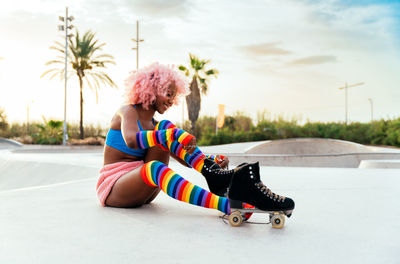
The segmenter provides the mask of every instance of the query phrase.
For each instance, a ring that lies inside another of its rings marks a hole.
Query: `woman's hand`
[[[229,161],[228,157],[225,156],[221,157],[220,155],[216,155],[216,161],[219,166],[224,169],[228,169]]]
[[[192,154],[195,150],[197,146],[197,141],[195,137],[193,137],[189,142],[189,143],[183,146],[183,149],[189,153],[190,154]]]

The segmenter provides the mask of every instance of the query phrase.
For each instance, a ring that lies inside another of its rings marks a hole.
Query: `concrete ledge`
[[[360,163],[359,168],[400,168],[400,160],[362,160]]]
[[[92,145],[80,145],[72,146],[52,145],[23,145],[23,147],[16,149],[11,150],[12,152],[17,153],[77,153],[75,152],[84,153],[102,153],[104,146]]]

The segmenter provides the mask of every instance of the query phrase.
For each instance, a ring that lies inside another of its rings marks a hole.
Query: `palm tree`
[[[190,76],[192,80],[190,84],[190,94],[186,97],[189,119],[191,122],[191,133],[194,134],[195,124],[198,118],[201,106],[201,95],[206,95],[208,90],[208,84],[210,76],[214,76],[216,77],[219,72],[215,69],[206,70],[205,67],[211,60],[201,60],[197,57],[189,53],[190,61],[190,66],[191,67],[187,68],[181,64],[178,69],[186,73],[184,74],[189,77]],[[201,94],[200,93],[199,85],[201,89]]]
[[[71,72],[78,77],[80,89],[80,138],[84,139],[83,118],[83,83],[85,82],[96,94],[96,102],[98,99],[98,89],[100,89],[100,83],[108,85],[111,87],[117,87],[111,78],[107,74],[102,71],[102,69],[107,68],[105,64],[115,64],[112,56],[107,54],[95,55],[96,52],[101,50],[105,43],[99,44],[95,37],[95,33],[93,33],[89,30],[81,37],[78,30],[73,38],[69,39],[69,47],[68,58],[73,70],[68,72]],[[46,65],[60,64],[65,66],[65,57],[64,45],[56,40],[55,46],[49,47],[63,54],[56,57],[56,60],[47,61]],[[64,67],[59,68],[52,68],[43,73],[41,77],[51,73],[50,79],[52,79],[59,74],[61,81],[64,77]]]

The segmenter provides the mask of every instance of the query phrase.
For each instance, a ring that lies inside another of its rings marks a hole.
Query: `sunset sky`
[[[110,1],[102,0],[70,1],[46,0],[2,0],[0,11],[0,107],[4,108],[9,121],[26,121],[28,104],[31,120],[54,119],[63,120],[64,83],[58,79],[39,78],[47,68],[44,63],[56,57],[57,53],[49,48],[55,40],[62,41],[62,33],[57,31],[58,17],[65,15],[65,7],[69,6],[69,13],[76,18],[72,23],[81,32],[92,30],[100,41],[107,43],[101,52],[114,55],[116,64],[108,68],[107,73],[117,83],[119,90],[103,86],[96,105],[95,94],[85,86],[84,122],[107,126],[113,114],[123,101],[124,81],[128,72],[136,68],[136,55],[132,38],[136,37],[136,20],[141,21],[140,34],[144,40],[140,50],[140,65],[144,66],[156,61],[167,64],[187,65],[189,51],[203,59],[211,59],[210,67],[218,69],[220,73],[217,79],[211,79],[208,96],[203,97],[201,115],[217,115],[218,104],[225,104],[227,115],[240,110],[256,119],[257,113],[266,110],[273,115],[282,115],[287,118],[296,117],[303,121],[344,121],[345,105],[344,91],[337,89],[347,84],[362,82],[366,84],[349,89],[349,121],[369,122],[371,117],[369,97],[374,101],[374,119],[400,117],[400,1],[340,1],[250,0],[246,1],[224,0],[217,1],[199,0],[158,0],[134,1],[122,0]],[[67,118],[69,122],[79,122],[79,87],[77,78],[70,78],[68,84]],[[182,119],[182,106],[178,105],[163,117],[179,123]]]

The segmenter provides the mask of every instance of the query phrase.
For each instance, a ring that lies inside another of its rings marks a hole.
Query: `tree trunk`
[[[80,139],[84,139],[84,135],[83,120],[83,81],[82,76],[78,75],[79,79],[80,89]]]
[[[195,129],[195,125],[198,118],[201,105],[201,100],[200,93],[196,76],[193,76],[192,83],[191,81],[190,89],[191,93],[187,96],[186,97],[187,107],[188,109],[189,119],[191,122],[191,134],[194,135]]]

